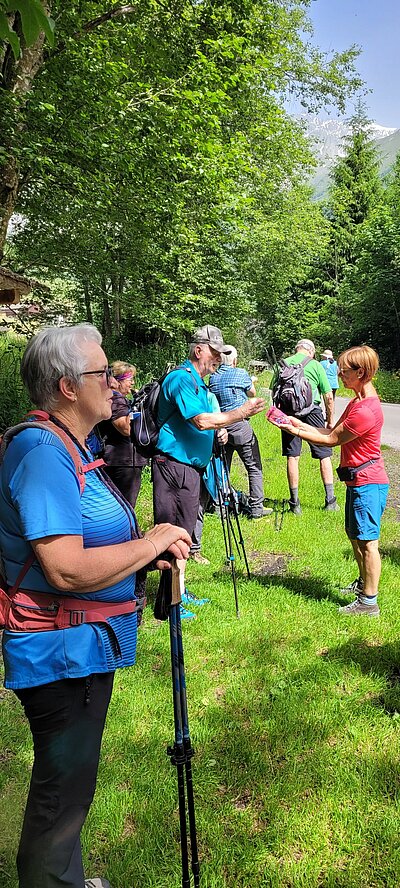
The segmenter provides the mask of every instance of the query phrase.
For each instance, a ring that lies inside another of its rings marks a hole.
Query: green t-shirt
[[[325,370],[317,360],[313,359],[308,362],[304,368],[304,377],[309,380],[312,388],[313,400],[315,404],[320,404],[321,396],[332,391]],[[298,352],[293,355],[284,359],[289,365],[295,365],[301,363],[306,356],[303,352]],[[272,389],[278,373],[275,371],[271,386]]]

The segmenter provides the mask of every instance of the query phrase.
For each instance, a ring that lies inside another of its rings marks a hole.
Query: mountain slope
[[[349,124],[340,120],[322,120],[313,116],[301,117],[307,134],[312,141],[314,153],[318,162],[318,166],[311,180],[311,184],[313,188],[315,199],[320,200],[325,197],[328,189],[330,171],[337,157],[344,156],[343,141],[350,131]],[[388,174],[393,166],[396,157],[400,150],[400,129],[388,128],[374,122],[371,126],[371,136],[381,158],[380,171],[382,177]]]

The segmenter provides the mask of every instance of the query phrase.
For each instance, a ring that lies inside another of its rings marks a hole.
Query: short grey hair
[[[297,343],[296,348],[296,352],[305,349],[312,354],[313,358],[315,355],[315,346],[313,342],[309,339],[303,338]]]
[[[226,348],[230,348],[230,354],[226,354],[222,355],[222,363],[227,366],[233,367],[235,359],[237,361],[237,351],[235,347],[231,345],[226,344]]]
[[[53,326],[45,328],[35,335],[30,341],[24,353],[21,364],[21,376],[34,405],[50,413],[56,406],[59,380],[64,376],[74,383],[79,388],[82,384],[82,373],[87,369],[88,363],[82,347],[85,342],[95,342],[101,345],[102,337],[97,328],[90,324],[84,323],[73,326],[57,327]]]

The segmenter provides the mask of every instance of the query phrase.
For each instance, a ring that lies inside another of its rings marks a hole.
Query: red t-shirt
[[[341,458],[340,465],[350,467],[359,465],[371,459],[377,459],[377,461],[359,472],[354,481],[345,483],[349,486],[359,486],[372,483],[381,484],[389,483],[385,469],[380,447],[381,441],[381,432],[384,420],[383,414],[379,398],[375,396],[359,400],[355,398],[349,402],[340,420],[344,428],[358,436],[353,440],[341,446]]]

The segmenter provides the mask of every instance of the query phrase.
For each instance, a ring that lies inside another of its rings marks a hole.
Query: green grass
[[[241,619],[236,620],[231,577],[225,566],[221,528],[216,516],[206,516],[203,553],[211,559],[210,567],[188,564],[188,585],[195,594],[209,596],[213,602],[200,610],[196,621],[183,627],[191,736],[196,750],[193,767],[202,888],[397,888],[400,880],[399,821],[399,739],[400,719],[398,586],[400,557],[398,517],[393,507],[386,512],[382,536],[383,563],[380,620],[339,618],[337,608],[344,600],[338,589],[356,576],[343,528],[344,485],[335,485],[342,512],[325,514],[321,510],[324,496],[317,465],[305,450],[301,462],[302,517],[286,515],[281,532],[275,532],[273,519],[241,523],[253,577],[248,582],[237,560]],[[154,622],[149,606],[139,636],[137,667],[118,672],[103,745],[97,792],[84,833],[86,873],[107,875],[115,888],[179,888],[181,881],[176,774],[165,753],[173,737],[168,626]],[[0,887],[16,888],[15,853],[31,763],[30,739],[19,704],[11,693],[3,692],[1,726]],[[266,496],[286,497],[285,461],[280,457],[278,432],[260,416],[255,421],[263,456]],[[145,527],[150,523],[150,481],[146,477],[138,509]],[[238,487],[244,484],[240,466],[235,463],[232,476]],[[152,574],[148,585],[151,599],[158,579]],[[267,574],[274,563],[277,574]]]

